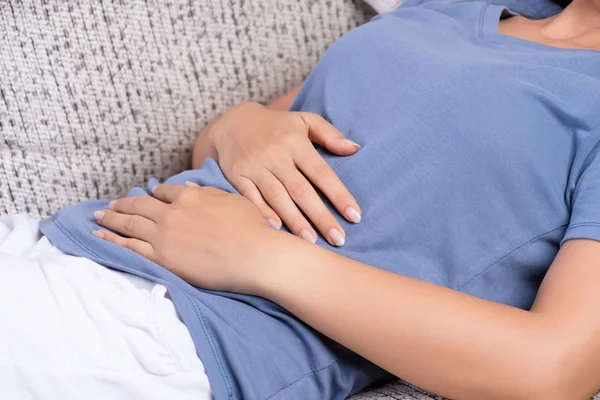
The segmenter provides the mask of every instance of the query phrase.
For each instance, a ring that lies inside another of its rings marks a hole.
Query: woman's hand
[[[279,228],[282,220],[291,232],[313,243],[317,237],[307,218],[313,223],[330,244],[340,246],[345,243],[345,233],[336,219],[329,211],[310,182],[318,188],[347,220],[358,224],[361,218],[359,206],[332,169],[315,149],[313,142],[338,155],[352,155],[359,149],[358,145],[348,140],[332,125],[317,114],[301,112],[274,111],[256,103],[247,103],[233,108],[213,123],[201,136],[196,144],[194,165],[199,165],[203,156],[207,155],[206,147],[210,147],[227,179],[239,192],[256,206],[270,225]]]
[[[270,228],[255,206],[242,196],[228,193],[212,187],[202,187],[192,184],[185,186],[161,184],[153,192],[154,197],[146,196],[123,198],[110,203],[108,210],[98,211],[94,214],[99,224],[118,233],[105,230],[92,232],[96,236],[127,248],[164,267],[193,285],[208,289],[253,294],[253,284],[260,275],[261,262],[252,262],[261,251],[272,251],[273,236],[287,236],[282,232]]]

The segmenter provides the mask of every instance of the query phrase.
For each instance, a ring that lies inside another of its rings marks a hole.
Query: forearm
[[[215,147],[211,142],[211,137],[210,132],[216,120],[206,125],[201,132],[197,138],[194,144],[192,156],[192,168],[197,169],[201,167],[205,159],[210,158],[217,160],[218,154]]]
[[[257,293],[281,305],[313,327],[403,379],[440,394],[457,399],[538,398],[542,388],[552,394],[550,398],[561,398],[560,385],[553,377],[556,353],[553,348],[554,336],[548,332],[555,332],[544,315],[525,311],[476,298],[432,284],[383,271],[348,259],[331,252],[289,237],[277,244],[277,251],[259,256],[267,269],[257,289]],[[567,398],[574,398],[572,392]]]
[[[288,92],[287,93],[268,104],[267,107],[272,110],[283,111],[288,111],[296,97],[302,85],[298,85]]]

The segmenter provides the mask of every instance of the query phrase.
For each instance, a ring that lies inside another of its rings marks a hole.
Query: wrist
[[[266,298],[276,303],[282,296],[281,292],[293,282],[297,282],[306,273],[319,262],[324,250],[318,246],[289,233],[270,228],[267,233],[259,238],[260,245],[255,246],[255,251],[252,256],[250,264],[249,291],[254,295]]]
[[[201,132],[197,138],[194,144],[192,158],[192,167],[195,169],[201,168],[203,163],[206,158],[210,158],[218,160],[218,153],[211,139],[211,132],[213,127],[216,120],[206,125]]]
[[[235,125],[245,120],[244,114],[253,113],[266,108],[260,104],[253,102],[246,102],[233,107],[219,117],[215,119],[205,126],[197,138],[194,145],[192,163],[194,168],[200,168],[206,158],[211,158],[218,161],[219,155],[219,149],[223,140],[238,130]]]
[[[267,109],[262,105],[255,102],[247,102],[234,106],[217,119],[215,120],[207,133],[207,139],[216,150],[218,151],[231,136],[238,132],[243,131],[246,127],[247,121],[251,120],[251,117],[257,113],[263,112]]]

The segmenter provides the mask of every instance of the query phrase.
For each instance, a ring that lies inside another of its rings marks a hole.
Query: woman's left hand
[[[210,187],[201,187],[191,184],[185,186],[161,184],[153,192],[154,197],[146,196],[123,198],[110,203],[108,210],[96,211],[95,217],[99,224],[114,231],[103,230],[92,232],[96,236],[132,250],[166,268],[191,284],[207,289],[251,293],[253,280],[260,275],[254,266],[261,264],[252,262],[252,257],[260,253],[261,248],[272,245],[272,240],[266,240],[273,235],[286,235],[282,232],[270,228],[256,207],[244,197]]]

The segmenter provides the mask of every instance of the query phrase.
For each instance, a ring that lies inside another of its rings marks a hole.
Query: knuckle
[[[296,148],[298,144],[298,137],[295,131],[289,131],[285,132],[280,133],[280,142],[286,147],[292,149]]]
[[[317,121],[321,123],[326,122],[327,122],[325,118],[320,114],[314,113],[310,113],[310,117]]]
[[[195,190],[190,188],[187,188],[181,192],[177,198],[177,201],[184,202],[188,202],[193,200],[196,196]]]
[[[274,188],[270,187],[265,190],[264,197],[269,201],[274,201],[282,197],[286,192],[281,188]]]
[[[296,114],[300,117],[299,118],[306,130],[308,130],[309,122],[310,124],[311,120],[317,119],[320,115],[308,112],[299,112]]]
[[[314,224],[322,229],[330,226],[335,227],[339,230],[336,223],[335,219],[329,212],[325,211],[320,211],[311,216],[311,220]]]
[[[157,237],[153,238],[153,240],[151,244],[152,246],[152,250],[155,258],[159,258],[163,256],[162,255],[163,249],[169,247],[165,244],[168,239],[168,235],[157,235]]]
[[[313,178],[315,182],[313,183],[321,183],[329,179],[330,175],[330,171],[331,171],[327,165],[317,165],[313,167]]]
[[[294,181],[290,183],[288,188],[288,192],[294,200],[303,200],[307,198],[312,194],[312,190],[311,186],[306,183],[308,182],[298,181]]]
[[[125,233],[133,233],[137,225],[135,216],[129,216],[125,219],[123,227]]]
[[[182,218],[185,218],[185,213],[182,207],[177,205],[171,205],[166,213],[166,217],[164,223],[166,225],[166,229],[172,228],[176,226]]]
[[[141,199],[136,197],[129,200],[129,208],[131,213],[136,214],[137,214],[140,208],[140,201]]]
[[[261,197],[257,189],[251,185],[246,182],[242,183],[244,184],[239,184],[237,188],[240,194],[253,202],[258,202],[260,197]]]
[[[124,248],[125,247],[130,250],[134,251],[136,250],[136,246],[134,241],[130,240],[126,240],[124,244]]]
[[[240,161],[238,162],[234,162],[229,168],[233,176],[243,176],[247,173],[249,169],[248,162],[246,161]]]

